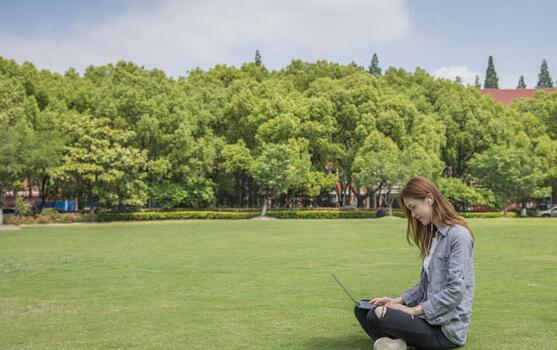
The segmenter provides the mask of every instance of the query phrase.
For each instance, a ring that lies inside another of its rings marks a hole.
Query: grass
[[[397,296],[418,279],[420,267],[416,248],[408,245],[405,239],[405,220],[357,220],[199,221],[186,221],[33,227],[17,231],[0,231],[0,349],[372,349],[371,342],[354,319],[351,304],[328,274],[333,270],[357,297]],[[557,345],[557,221],[552,219],[469,219],[475,233],[476,294],[467,349],[555,349]]]

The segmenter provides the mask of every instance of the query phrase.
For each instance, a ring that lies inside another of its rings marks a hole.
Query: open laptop
[[[339,280],[334,273],[331,273],[332,276],[344,291],[346,294],[353,302],[358,308],[365,309],[372,309],[379,305],[371,304],[370,305],[369,301],[362,300],[358,301],[353,298],[352,296]]]

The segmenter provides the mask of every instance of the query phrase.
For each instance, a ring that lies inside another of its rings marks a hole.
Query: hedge
[[[52,213],[48,211],[36,216],[31,216],[21,217],[14,215],[3,218],[6,224],[31,224],[64,223],[97,221],[98,222],[123,221],[177,220],[182,219],[224,219],[228,220],[237,219],[247,219],[259,216],[261,211],[226,211],[222,209],[218,211],[187,210],[189,211],[166,211],[110,212],[99,212],[95,214],[93,218],[87,214],[73,213]],[[325,209],[321,208],[316,210],[306,209],[301,210],[293,209],[272,209],[267,212],[267,216],[282,219],[359,219],[376,218],[376,210],[356,209]],[[459,214],[465,218],[496,218],[504,216],[502,212],[460,212]],[[404,218],[404,213],[400,209],[391,211],[393,216]],[[519,216],[516,212],[508,211],[507,216],[513,218]],[[385,215],[389,214],[387,209]]]
[[[503,212],[458,212],[460,213],[458,214],[464,218],[498,218],[503,217]],[[515,212],[508,211],[510,212],[507,212],[507,217],[511,218],[518,217],[518,214]]]
[[[195,219],[245,219],[258,216],[260,212],[235,212],[213,211],[178,211],[174,212],[113,212],[115,213],[108,212],[96,213],[96,221],[102,222],[113,221],[138,221],[161,220]]]

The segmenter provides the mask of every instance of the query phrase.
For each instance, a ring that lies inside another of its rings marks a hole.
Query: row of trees
[[[499,89],[498,81],[499,81],[495,68],[493,58],[492,56],[489,56],[488,61],[488,66],[486,70],[486,75],[484,83],[484,89]],[[550,74],[547,63],[545,59],[543,59],[540,67],[540,71],[538,75],[538,81],[536,85],[536,89],[550,88],[554,87],[553,81]],[[524,89],[527,87],[523,76],[521,74],[517,85],[517,89]],[[479,76],[476,76],[475,85],[477,88],[481,88]]]
[[[499,80],[494,63],[493,56],[489,56],[483,87],[485,89],[499,89]],[[543,59],[540,67],[540,71],[538,75],[538,81],[536,85],[536,89],[553,88],[554,84],[547,64],[547,60]],[[371,74],[376,76],[381,74],[381,69],[379,66],[379,62],[377,54],[375,52],[372,57],[371,63],[368,69]],[[524,78],[521,74],[516,89],[523,89],[527,88]],[[477,88],[481,89],[482,85],[480,81],[480,77],[476,74],[474,85]],[[459,76],[455,76],[455,81],[462,84],[462,78]],[[261,57],[257,51],[258,58],[261,63]],[[257,63],[257,56],[256,61]]]
[[[389,192],[416,174],[435,179],[451,199],[461,208],[473,203],[503,207],[509,200],[524,201],[533,196],[546,196],[557,191],[557,95],[542,93],[530,101],[520,101],[510,106],[502,105],[479,93],[477,89],[446,80],[435,79],[422,69],[411,72],[391,67],[383,73],[353,64],[343,65],[322,61],[311,63],[296,60],[281,70],[267,71],[259,54],[256,62],[237,67],[218,65],[207,71],[196,69],[175,80],[158,69],[148,70],[129,62],[87,68],[82,76],[71,68],[62,75],[35,68],[30,62],[20,65],[10,60],[0,60],[0,193],[21,189],[24,180],[37,187],[43,200],[50,196],[74,198],[94,209],[95,205],[118,209],[148,206],[177,207],[251,207],[273,203],[283,206],[298,204],[330,206],[334,192],[339,206],[347,204],[346,193],[351,191],[358,199],[358,207],[381,190]]]

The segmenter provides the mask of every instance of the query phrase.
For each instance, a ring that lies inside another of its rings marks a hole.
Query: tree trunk
[[[249,181],[249,191],[248,206],[251,208],[255,207],[256,189],[256,187],[254,182],[251,178]]]
[[[337,194],[337,207],[340,208],[344,207],[345,203],[345,192],[348,185],[349,184],[343,184],[339,179],[335,187],[335,190]]]
[[[503,192],[503,207],[504,207],[503,209],[504,217],[507,217],[507,205],[506,192]]]
[[[267,212],[269,197],[267,193],[266,193],[263,201],[263,205],[260,217],[265,217]]]
[[[357,191],[351,183],[349,186],[349,187],[352,192],[353,192],[357,199],[357,208],[363,208],[363,203],[367,195],[367,193],[362,195],[362,193],[361,195],[358,187]]]
[[[3,214],[4,196],[4,192],[2,187],[0,184],[0,226],[3,225]]]
[[[29,175],[27,179],[28,181],[28,198],[31,199],[32,197],[32,180],[30,176]]]
[[[39,187],[39,195],[41,200],[40,205],[40,209],[41,209],[45,206],[46,200],[47,195],[48,183],[50,179],[48,175],[45,175],[42,179],[40,184]]]
[[[388,202],[389,206],[389,216],[392,216],[392,209],[393,197],[392,199],[390,195],[392,188],[391,184],[388,188],[387,195]]]
[[[89,210],[89,214],[92,215],[94,214],[94,205],[93,190],[92,185],[89,185],[88,188],[88,196]]]

